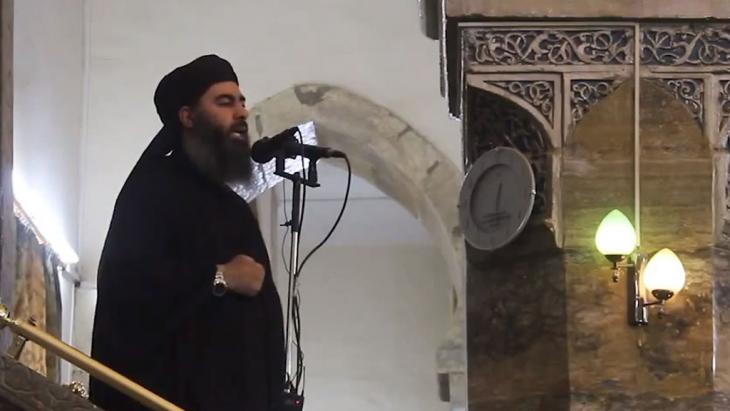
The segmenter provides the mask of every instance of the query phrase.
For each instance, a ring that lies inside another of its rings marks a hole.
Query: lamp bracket
[[[647,305],[641,284],[640,272],[645,258],[641,254],[637,254],[636,263],[626,268],[627,276],[626,287],[627,285],[627,312],[629,324],[633,326],[644,326],[648,324],[648,318]]]
[[[626,272],[627,278],[626,284],[627,290],[627,315],[628,323],[633,326],[644,326],[648,324],[648,307],[658,305],[661,307],[658,313],[659,318],[664,317],[664,303],[668,300],[673,297],[674,293],[670,290],[661,290],[663,289],[652,290],[652,295],[657,299],[653,301],[649,301],[646,296],[646,291],[641,281],[641,274],[648,261],[648,256],[638,251],[628,255],[604,255],[611,262],[613,271],[612,277],[613,283],[618,283],[621,275],[622,270]]]

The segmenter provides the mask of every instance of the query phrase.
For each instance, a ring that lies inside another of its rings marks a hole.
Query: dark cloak
[[[226,186],[214,183],[197,170],[179,145],[180,137],[176,127],[165,126],[149,146],[129,176],[118,197],[102,254],[98,274],[98,295],[93,335],[92,357],[187,410],[226,410],[267,411],[277,408],[283,388],[285,358],[281,303],[273,281],[267,252],[256,220],[247,203]],[[222,297],[212,295],[212,284],[217,264],[225,263],[238,254],[247,254],[266,267],[263,289],[256,297],[246,297],[229,292]],[[91,401],[108,410],[141,410],[145,408],[92,377],[90,384]]]

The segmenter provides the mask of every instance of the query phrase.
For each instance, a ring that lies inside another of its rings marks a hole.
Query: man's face
[[[241,93],[238,85],[234,82],[221,82],[213,85],[207,90],[192,109],[189,131],[190,140],[188,145],[191,157],[202,156],[201,161],[195,161],[208,169],[203,171],[223,179],[227,182],[239,182],[247,179],[251,175],[249,137],[247,119],[249,114],[245,104],[245,98]]]

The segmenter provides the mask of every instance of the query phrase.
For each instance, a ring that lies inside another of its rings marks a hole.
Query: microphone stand
[[[317,181],[316,158],[309,159],[309,166],[306,179],[297,172],[292,174],[286,172],[284,166],[286,158],[293,158],[297,156],[288,156],[281,150],[276,153],[276,167],[275,174],[292,181],[293,185],[291,220],[286,223],[290,228],[291,232],[290,243],[289,276],[287,295],[286,336],[285,346],[286,358],[286,385],[292,376],[294,351],[293,349],[292,316],[293,300],[298,288],[297,282],[299,263],[299,240],[301,229],[300,207],[301,199],[301,186],[305,185],[315,188],[320,186]],[[304,397],[298,393],[298,381],[296,386],[292,385],[286,386],[283,395],[283,411],[301,411],[303,407]]]

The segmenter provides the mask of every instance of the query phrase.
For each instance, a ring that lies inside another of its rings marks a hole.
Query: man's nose
[[[240,118],[247,119],[249,115],[249,111],[248,110],[244,105],[239,105],[235,113],[236,117],[236,118]]]

